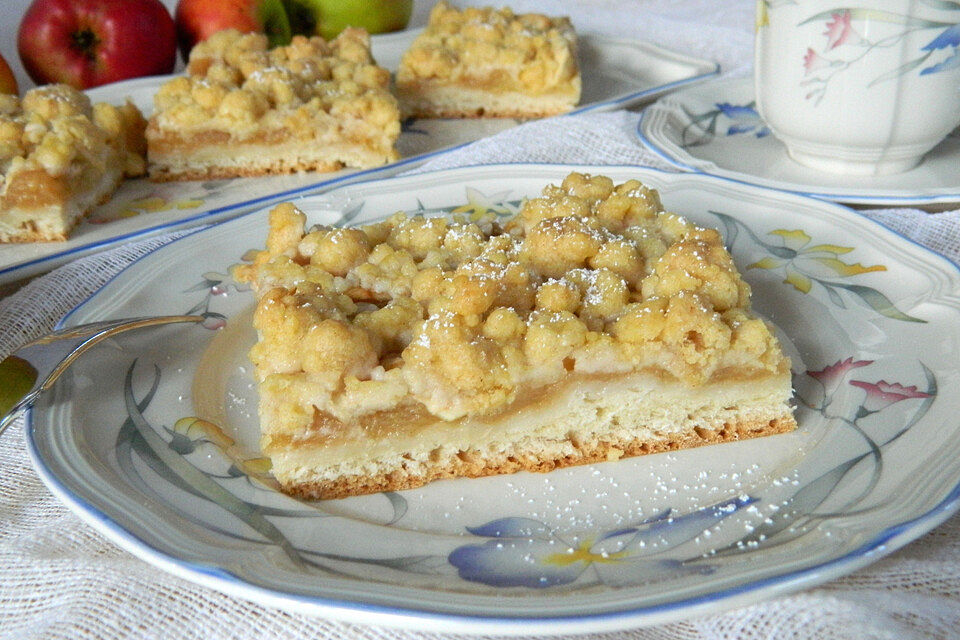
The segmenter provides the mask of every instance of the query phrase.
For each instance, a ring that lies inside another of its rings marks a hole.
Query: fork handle
[[[187,322],[199,323],[205,319],[201,316],[184,315],[135,318],[86,324],[59,330],[28,343],[0,362],[0,368],[7,367],[6,371],[10,377],[30,377],[29,386],[15,392],[12,397],[0,398],[0,405],[11,401],[12,407],[0,406],[0,437],[19,411],[31,406],[43,391],[48,390],[64,371],[84,352],[104,339],[129,330],[145,327]],[[22,371],[10,371],[18,366]]]

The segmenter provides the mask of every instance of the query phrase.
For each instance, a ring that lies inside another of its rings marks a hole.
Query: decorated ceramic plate
[[[754,87],[751,78],[712,82],[662,98],[642,113],[637,130],[640,140],[665,160],[681,169],[729,178],[752,184],[776,188],[839,202],[868,205],[913,206],[960,202],[960,130],[956,131],[927,154],[919,166],[905,173],[881,176],[845,176],[822,172],[799,164],[788,156],[784,145],[770,131],[756,110]]]
[[[256,393],[246,353],[256,337],[251,327],[253,296],[225,275],[265,242],[267,216],[261,211],[185,236],[134,263],[69,315],[64,325],[139,315],[195,313],[206,316],[205,325],[173,326],[123,336],[86,354],[28,416],[29,454],[49,487],[86,521],[138,557],[183,577],[259,603],[351,621],[476,633],[589,632],[651,624],[730,608],[819,583],[862,567],[933,528],[957,509],[960,495],[960,374],[960,275],[949,262],[838,205],[698,174],[670,174],[642,168],[511,165],[464,168],[354,185],[296,201],[314,224],[343,225],[375,220],[399,210],[425,215],[489,212],[510,217],[522,202],[573,169],[641,180],[660,190],[665,206],[702,224],[720,228],[753,292],[755,309],[775,324],[793,360],[799,430],[778,436],[533,474],[439,481],[419,489],[320,502],[297,501],[278,492],[257,444]]]
[[[405,121],[398,144],[401,160],[382,167],[363,171],[347,170],[323,174],[313,173],[206,181],[154,183],[146,179],[126,181],[109,202],[97,208],[72,234],[68,242],[0,245],[0,283],[18,280],[55,267],[70,259],[145,235],[225,219],[281,199],[322,191],[336,185],[388,176],[412,167],[439,153],[494,134],[521,123],[514,119],[427,119]],[[719,72],[716,63],[679,54],[644,42],[587,36],[581,38],[580,61],[583,72],[583,97],[576,112],[610,109],[654,98],[674,88],[709,77]],[[88,92],[93,101],[121,102],[128,98],[146,113],[152,112],[153,97],[166,76],[131,80],[94,89]],[[415,30],[372,37],[373,56],[387,69],[396,69],[402,54],[420,31]]]

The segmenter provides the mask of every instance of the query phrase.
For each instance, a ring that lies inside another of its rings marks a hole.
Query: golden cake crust
[[[475,478],[525,471],[543,473],[566,467],[616,460],[620,458],[659,453],[786,433],[796,429],[796,424],[792,417],[777,416],[767,420],[726,425],[712,430],[703,429],[660,440],[641,439],[630,442],[597,441],[593,442],[568,441],[576,452],[561,457],[545,459],[532,455],[514,455],[504,454],[494,457],[484,457],[478,450],[468,450],[431,466],[426,472],[411,473],[401,467],[375,475],[355,475],[342,477],[334,480],[297,483],[291,482],[283,486],[286,491],[303,499],[335,499],[386,491],[397,491],[417,488],[436,480],[462,477]]]

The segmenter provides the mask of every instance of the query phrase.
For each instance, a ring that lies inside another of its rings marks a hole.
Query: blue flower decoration
[[[544,588],[572,583],[592,567],[601,582],[615,586],[675,578],[678,574],[711,572],[711,567],[703,564],[690,564],[680,560],[649,558],[695,538],[719,522],[757,500],[748,496],[742,496],[677,517],[670,517],[670,510],[632,526],[602,533],[598,539],[588,539],[572,544],[564,540],[545,524],[535,519],[512,517],[498,519],[468,530],[473,536],[490,538],[481,544],[464,545],[454,550],[448,557],[450,564],[456,567],[462,579],[498,587]]]
[[[737,120],[744,119],[756,119],[760,117],[754,106],[754,102],[744,105],[734,105],[725,101],[724,103],[716,103],[716,107],[722,114],[731,119]]]
[[[956,47],[960,46],[960,22],[946,29],[927,45],[921,48],[922,50],[931,51],[951,47]]]
[[[754,133],[757,138],[762,138],[770,133],[769,127],[765,126],[755,108],[755,101],[745,105],[736,105],[726,102],[716,104],[718,112],[736,122],[727,128],[726,135],[734,135],[746,133]]]
[[[727,136],[731,135],[754,132],[756,137],[760,138],[764,137],[770,133],[769,128],[765,126],[759,127],[757,125],[739,124],[733,124],[727,130]]]
[[[953,55],[941,62],[921,70],[920,75],[927,75],[960,67],[960,50],[959,50],[953,54]]]
[[[920,75],[927,75],[953,69],[960,67],[960,33],[960,24],[956,24],[946,29],[942,32],[933,40],[921,49],[931,51],[952,47],[956,48],[952,55],[939,63],[925,68],[920,71]]]

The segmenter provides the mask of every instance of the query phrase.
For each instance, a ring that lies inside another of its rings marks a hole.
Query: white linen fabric
[[[173,577],[123,551],[82,522],[47,491],[27,461],[21,418],[0,441],[0,639],[67,638],[79,640],[145,638],[211,639],[246,638],[401,640],[453,640],[462,636],[408,631],[342,623],[265,608]],[[955,516],[929,534],[865,569],[812,590],[717,615],[645,629],[585,636],[597,640],[804,640],[946,640],[960,637],[960,516]],[[752,39],[752,2],[730,0],[642,1],[585,0],[579,3],[529,0],[512,3],[517,9],[572,13],[579,29],[645,38],[676,49],[717,59],[739,74],[748,71]],[[664,164],[635,141],[636,113],[620,112],[559,118],[530,123],[437,158],[416,171],[501,162],[551,162],[597,164],[642,164],[662,168]],[[183,233],[138,242],[76,261],[36,280],[0,302],[0,359],[19,345],[50,330],[61,317],[131,262]],[[960,264],[960,209],[933,214],[911,209],[864,210],[860,212]]]

